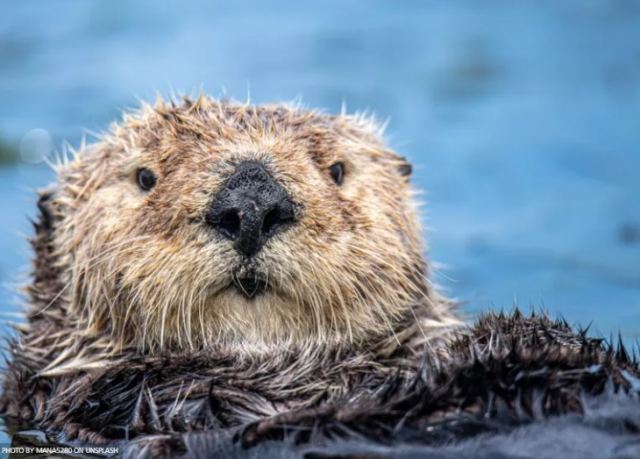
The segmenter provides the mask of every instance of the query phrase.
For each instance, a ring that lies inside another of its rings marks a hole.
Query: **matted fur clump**
[[[125,455],[145,456],[330,459],[397,458],[549,458],[640,458],[640,371],[636,358],[629,355],[621,343],[616,348],[603,340],[587,337],[586,330],[575,332],[563,321],[552,321],[544,315],[523,316],[517,309],[513,314],[488,314],[452,339],[448,357],[435,362],[432,354],[426,353],[418,358],[419,365],[411,378],[392,372],[381,373],[381,367],[370,368],[365,376],[350,381],[351,391],[335,399],[323,398],[312,406],[294,410],[231,429],[140,438],[124,447]]]
[[[640,369],[621,345],[616,349],[602,340],[587,337],[585,332],[575,332],[564,322],[537,315],[523,316],[517,311],[512,315],[488,314],[452,338],[447,357],[436,357],[428,350],[410,356],[397,351],[368,361],[386,346],[370,348],[369,353],[346,349],[323,356],[324,360],[300,380],[300,365],[308,355],[289,354],[287,372],[276,373],[281,386],[274,388],[273,367],[261,361],[239,368],[229,359],[202,356],[178,361],[159,358],[144,359],[93,374],[83,381],[61,382],[60,388],[48,387],[62,403],[52,408],[52,419],[43,418],[28,425],[63,433],[49,438],[64,444],[74,439],[119,446],[124,457],[201,457],[341,459],[434,457],[439,458],[633,458],[640,454]],[[236,422],[228,414],[242,406],[248,416],[243,422]],[[274,403],[292,408],[269,415]],[[256,416],[259,406],[267,410]],[[284,373],[292,377],[282,382]]]

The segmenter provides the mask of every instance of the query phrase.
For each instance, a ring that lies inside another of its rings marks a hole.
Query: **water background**
[[[640,2],[628,0],[464,1],[459,2],[347,0],[314,2],[118,1],[100,2],[77,0],[37,2],[0,0],[0,137],[14,147],[33,128],[47,129],[59,150],[64,139],[76,145],[85,131],[102,131],[124,109],[160,93],[205,91],[259,103],[300,98],[305,105],[338,112],[344,102],[349,110],[369,110],[388,120],[390,145],[414,161],[414,184],[422,190],[432,259],[438,263],[436,279],[450,295],[462,300],[467,314],[489,309],[537,305],[576,324],[592,324],[592,332],[606,335],[621,333],[629,343],[640,337]],[[22,163],[0,167],[0,313],[18,311],[20,303],[13,287],[28,274],[30,254],[23,238],[32,232],[27,217],[35,211],[33,188],[46,185],[53,175],[45,166]]]

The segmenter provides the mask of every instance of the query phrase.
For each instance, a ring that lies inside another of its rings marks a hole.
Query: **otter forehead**
[[[361,146],[375,155],[375,149],[383,156],[385,149],[379,136],[380,130],[372,120],[358,116],[344,116],[328,115],[300,108],[279,105],[269,106],[252,106],[213,101],[202,97],[194,102],[186,98],[180,105],[160,103],[152,107],[147,105],[137,112],[124,117],[123,122],[113,127],[115,137],[127,148],[139,148],[154,152],[157,160],[170,170],[180,164],[181,159],[175,157],[176,148],[183,148],[187,154],[183,160],[206,153],[221,154],[231,152],[239,154],[251,154],[261,149],[276,152],[286,159],[294,159],[297,154],[303,152],[319,162],[336,157],[341,149]]]
[[[60,248],[71,255],[72,306],[90,322],[92,328],[107,331],[122,342],[145,347],[201,347],[223,342],[249,344],[289,342],[312,336],[315,340],[362,338],[379,332],[428,295],[421,241],[408,182],[409,163],[386,146],[373,122],[359,116],[329,115],[282,105],[256,107],[201,98],[173,103],[160,102],[124,116],[102,140],[80,152],[76,160],[61,170],[58,195],[62,217],[57,231]]]

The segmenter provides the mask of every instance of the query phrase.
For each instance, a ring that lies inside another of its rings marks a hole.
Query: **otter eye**
[[[342,162],[338,162],[329,167],[329,171],[332,178],[337,185],[341,185],[343,182],[344,170],[344,166]]]
[[[140,188],[144,191],[148,191],[154,187],[157,181],[156,177],[152,171],[146,168],[140,168],[137,172],[137,182]]]

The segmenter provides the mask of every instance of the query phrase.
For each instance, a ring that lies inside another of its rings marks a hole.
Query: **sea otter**
[[[519,423],[527,414],[544,416],[581,410],[582,378],[565,378],[566,371],[583,373],[598,364],[589,391],[601,392],[607,380],[625,392],[634,393],[635,363],[615,357],[600,341],[589,339],[545,318],[491,316],[473,327],[464,327],[453,306],[431,283],[409,178],[412,166],[385,144],[380,127],[369,117],[345,114],[331,115],[284,104],[260,106],[215,100],[202,96],[147,105],[126,115],[100,139],[57,166],[57,183],[39,194],[40,217],[35,224],[33,281],[28,287],[27,319],[11,342],[0,408],[13,428],[39,428],[65,442],[77,440],[94,444],[128,440],[127,451],[195,455],[194,445],[206,434],[246,449],[265,441],[287,438],[287,431],[309,443],[310,432],[346,436],[348,431],[391,441],[398,432],[450,432],[434,425],[507,413]],[[552,392],[541,406],[537,397],[556,383],[567,391]]]

